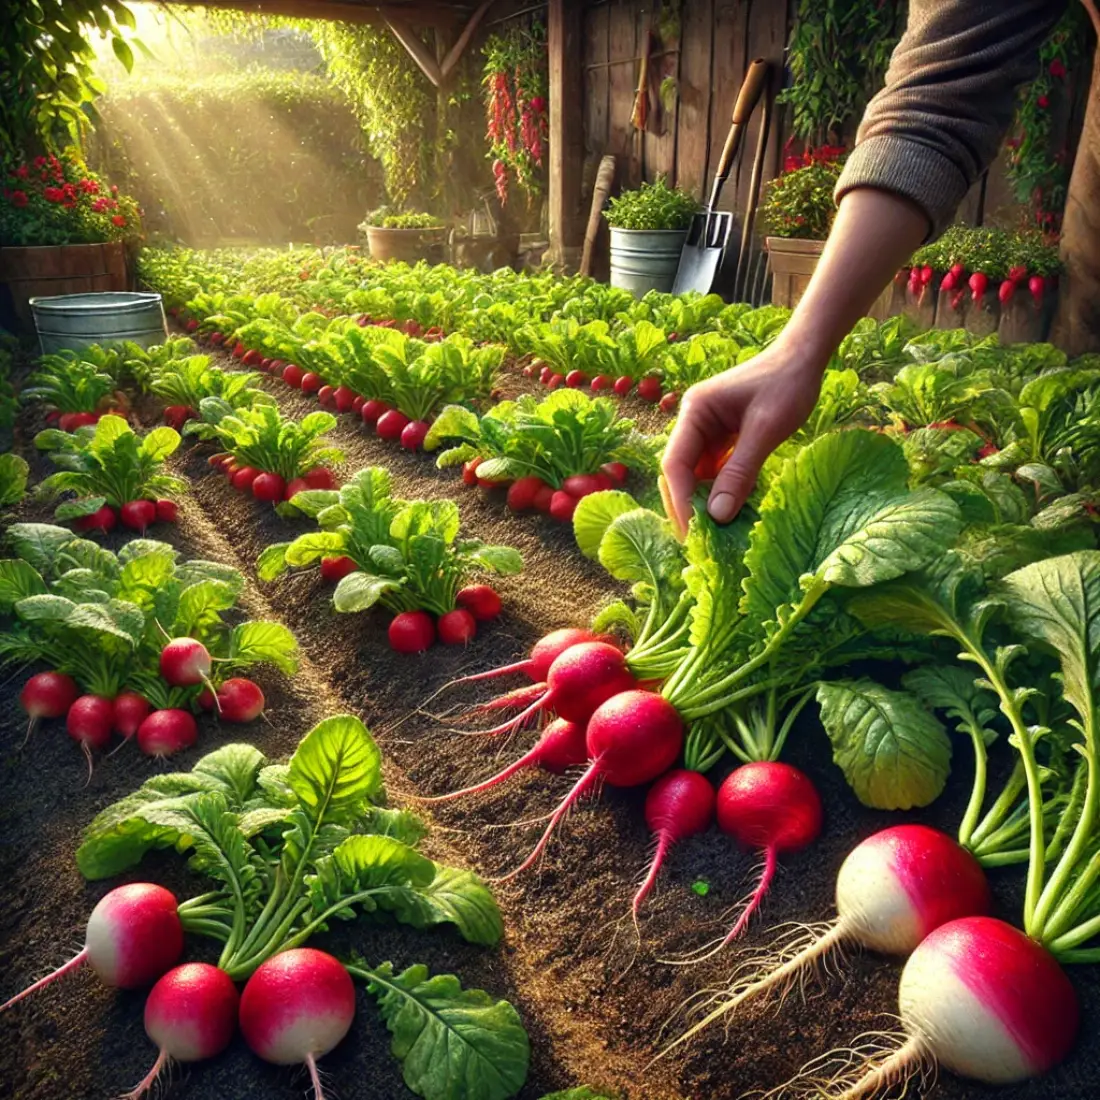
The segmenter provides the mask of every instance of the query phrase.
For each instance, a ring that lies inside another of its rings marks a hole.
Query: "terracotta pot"
[[[371,259],[382,262],[391,261],[402,261],[413,264],[420,260],[432,259],[441,262],[446,229],[442,227],[423,229],[397,229],[368,226],[366,232]]]
[[[118,241],[95,244],[82,244],[51,246],[0,247],[0,282],[10,294],[17,322],[29,329],[34,327],[28,300],[33,297],[104,291],[126,291],[130,286],[125,245]]]

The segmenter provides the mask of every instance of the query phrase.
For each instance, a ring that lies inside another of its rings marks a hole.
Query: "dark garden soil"
[[[829,918],[836,871],[852,844],[896,818],[859,807],[834,766],[817,717],[806,714],[791,739],[788,759],[813,775],[828,810],[824,834],[811,851],[786,858],[763,913],[741,945],[695,968],[673,967],[656,960],[691,950],[723,929],[722,913],[747,891],[757,862],[714,833],[675,849],[641,923],[641,946],[625,913],[651,846],[642,817],[643,792],[610,789],[575,811],[537,870],[497,887],[507,935],[497,952],[466,946],[455,934],[356,924],[316,939],[317,945],[403,966],[417,961],[515,1002],[531,1034],[534,1062],[524,1099],[582,1082],[602,1086],[635,1100],[723,1100],[773,1088],[815,1055],[890,1024],[900,967],[896,961],[855,954],[841,976],[825,979],[808,1000],[758,1006],[648,1069],[662,1028],[684,1000],[705,987],[719,987],[742,951],[768,944],[776,924]],[[454,497],[462,509],[464,533],[521,549],[526,572],[498,583],[506,612],[465,651],[437,646],[420,658],[396,656],[386,645],[386,614],[336,615],[315,571],[285,577],[267,586],[254,582],[253,564],[263,548],[310,528],[236,494],[206,466],[204,448],[180,456],[177,466],[194,484],[177,529],[153,529],[187,554],[230,561],[252,577],[245,604],[253,617],[278,617],[296,632],[308,660],[292,682],[270,673],[261,678],[272,724],[232,728],[205,721],[199,745],[170,762],[176,770],[228,740],[252,740],[271,758],[285,758],[315,721],[338,710],[362,714],[383,750],[390,801],[407,805],[485,777],[534,741],[529,730],[506,744],[456,736],[419,706],[453,676],[517,659],[548,629],[585,623],[611,590],[605,573],[578,555],[569,528],[542,517],[509,516],[501,494],[465,489],[454,471],[437,471],[429,458],[380,441],[346,416],[333,436],[347,450],[346,474],[375,463],[389,467],[402,497]],[[23,753],[18,674],[5,684],[0,719],[3,888],[0,903],[0,1000],[59,963],[79,946],[86,914],[112,883],[84,884],[71,858],[82,829],[94,814],[160,768],[129,747],[99,764],[90,785],[83,788],[83,760],[58,723],[46,724]],[[155,1056],[141,1026],[142,995],[111,993],[83,972],[39,994],[0,1019],[0,1094],[23,1100],[99,1099],[117,1094],[140,1078]],[[434,823],[431,854],[495,878],[516,866],[536,840],[542,826],[497,827],[544,817],[568,788],[569,779],[529,771],[486,796],[420,810]],[[1100,1007],[1100,981],[1094,968],[1073,973],[1085,1011],[1079,1048],[1066,1064],[1034,1084],[990,1091],[942,1075],[931,1094],[946,1100],[1092,1098],[1100,1089],[1092,1036]],[[360,990],[358,1015],[349,1039],[323,1062],[333,1097],[397,1100],[407,1095],[371,998]],[[200,1100],[301,1097],[303,1077],[258,1062],[237,1039],[226,1056],[177,1073],[171,1095]],[[905,815],[953,830],[965,803],[968,769],[964,764],[933,812]],[[185,895],[196,890],[179,857],[157,856],[130,877],[162,882]],[[1018,912],[1018,872],[993,875],[1004,917]],[[490,693],[486,685],[436,698],[425,709],[437,714]],[[299,415],[316,404],[272,381],[284,409]],[[699,879],[711,884],[704,898],[690,888]],[[210,957],[196,940],[193,957]],[[657,417],[639,408],[651,428]]]

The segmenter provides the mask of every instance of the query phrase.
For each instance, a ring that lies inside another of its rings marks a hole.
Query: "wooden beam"
[[[549,81],[549,143],[548,166],[549,183],[548,212],[550,248],[553,263],[564,270],[577,270],[583,236],[581,211],[584,147],[582,106],[584,82],[582,59],[582,6],[572,0],[549,0],[547,26]]]
[[[443,79],[439,64],[426,45],[404,19],[391,11],[384,15],[385,22],[391,31],[430,82],[437,88],[441,85]]]
[[[460,35],[441,63],[440,68],[443,80],[447,79],[460,60],[472,37],[481,21],[493,4],[494,0],[483,0],[479,7],[473,12]]]
[[[384,26],[387,14],[394,14],[417,25],[432,27],[453,22],[456,11],[440,3],[411,2],[398,4],[372,4],[346,0],[162,0],[169,5],[243,11],[254,14],[337,21],[358,24]]]

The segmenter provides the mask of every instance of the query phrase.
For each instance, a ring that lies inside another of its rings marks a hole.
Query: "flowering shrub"
[[[101,242],[126,239],[140,235],[140,212],[137,203],[88,168],[75,150],[68,150],[60,158],[51,154],[37,157],[27,163],[11,163],[4,171],[4,185],[0,208],[0,245],[57,245]]]
[[[767,233],[777,237],[823,240],[827,237],[836,209],[833,192],[841,171],[845,153],[842,147],[824,145],[816,149],[809,149],[800,156],[787,154],[784,172],[768,183],[761,211]]]

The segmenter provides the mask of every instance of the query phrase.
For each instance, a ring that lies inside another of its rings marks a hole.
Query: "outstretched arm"
[[[682,531],[690,517],[697,462],[707,454],[721,454],[734,435],[738,443],[710,490],[709,511],[719,523],[732,519],[743,505],[767,456],[806,420],[816,401],[825,368],[840,342],[921,243],[943,230],[968,190],[994,158],[1010,122],[1015,88],[1034,74],[1039,47],[1066,7],[1066,0],[911,0],[908,27],[892,58],[885,85],[869,105],[837,188],[838,212],[818,265],[805,293],[780,337],[751,361],[688,389],[663,461],[666,503],[671,519]]]

